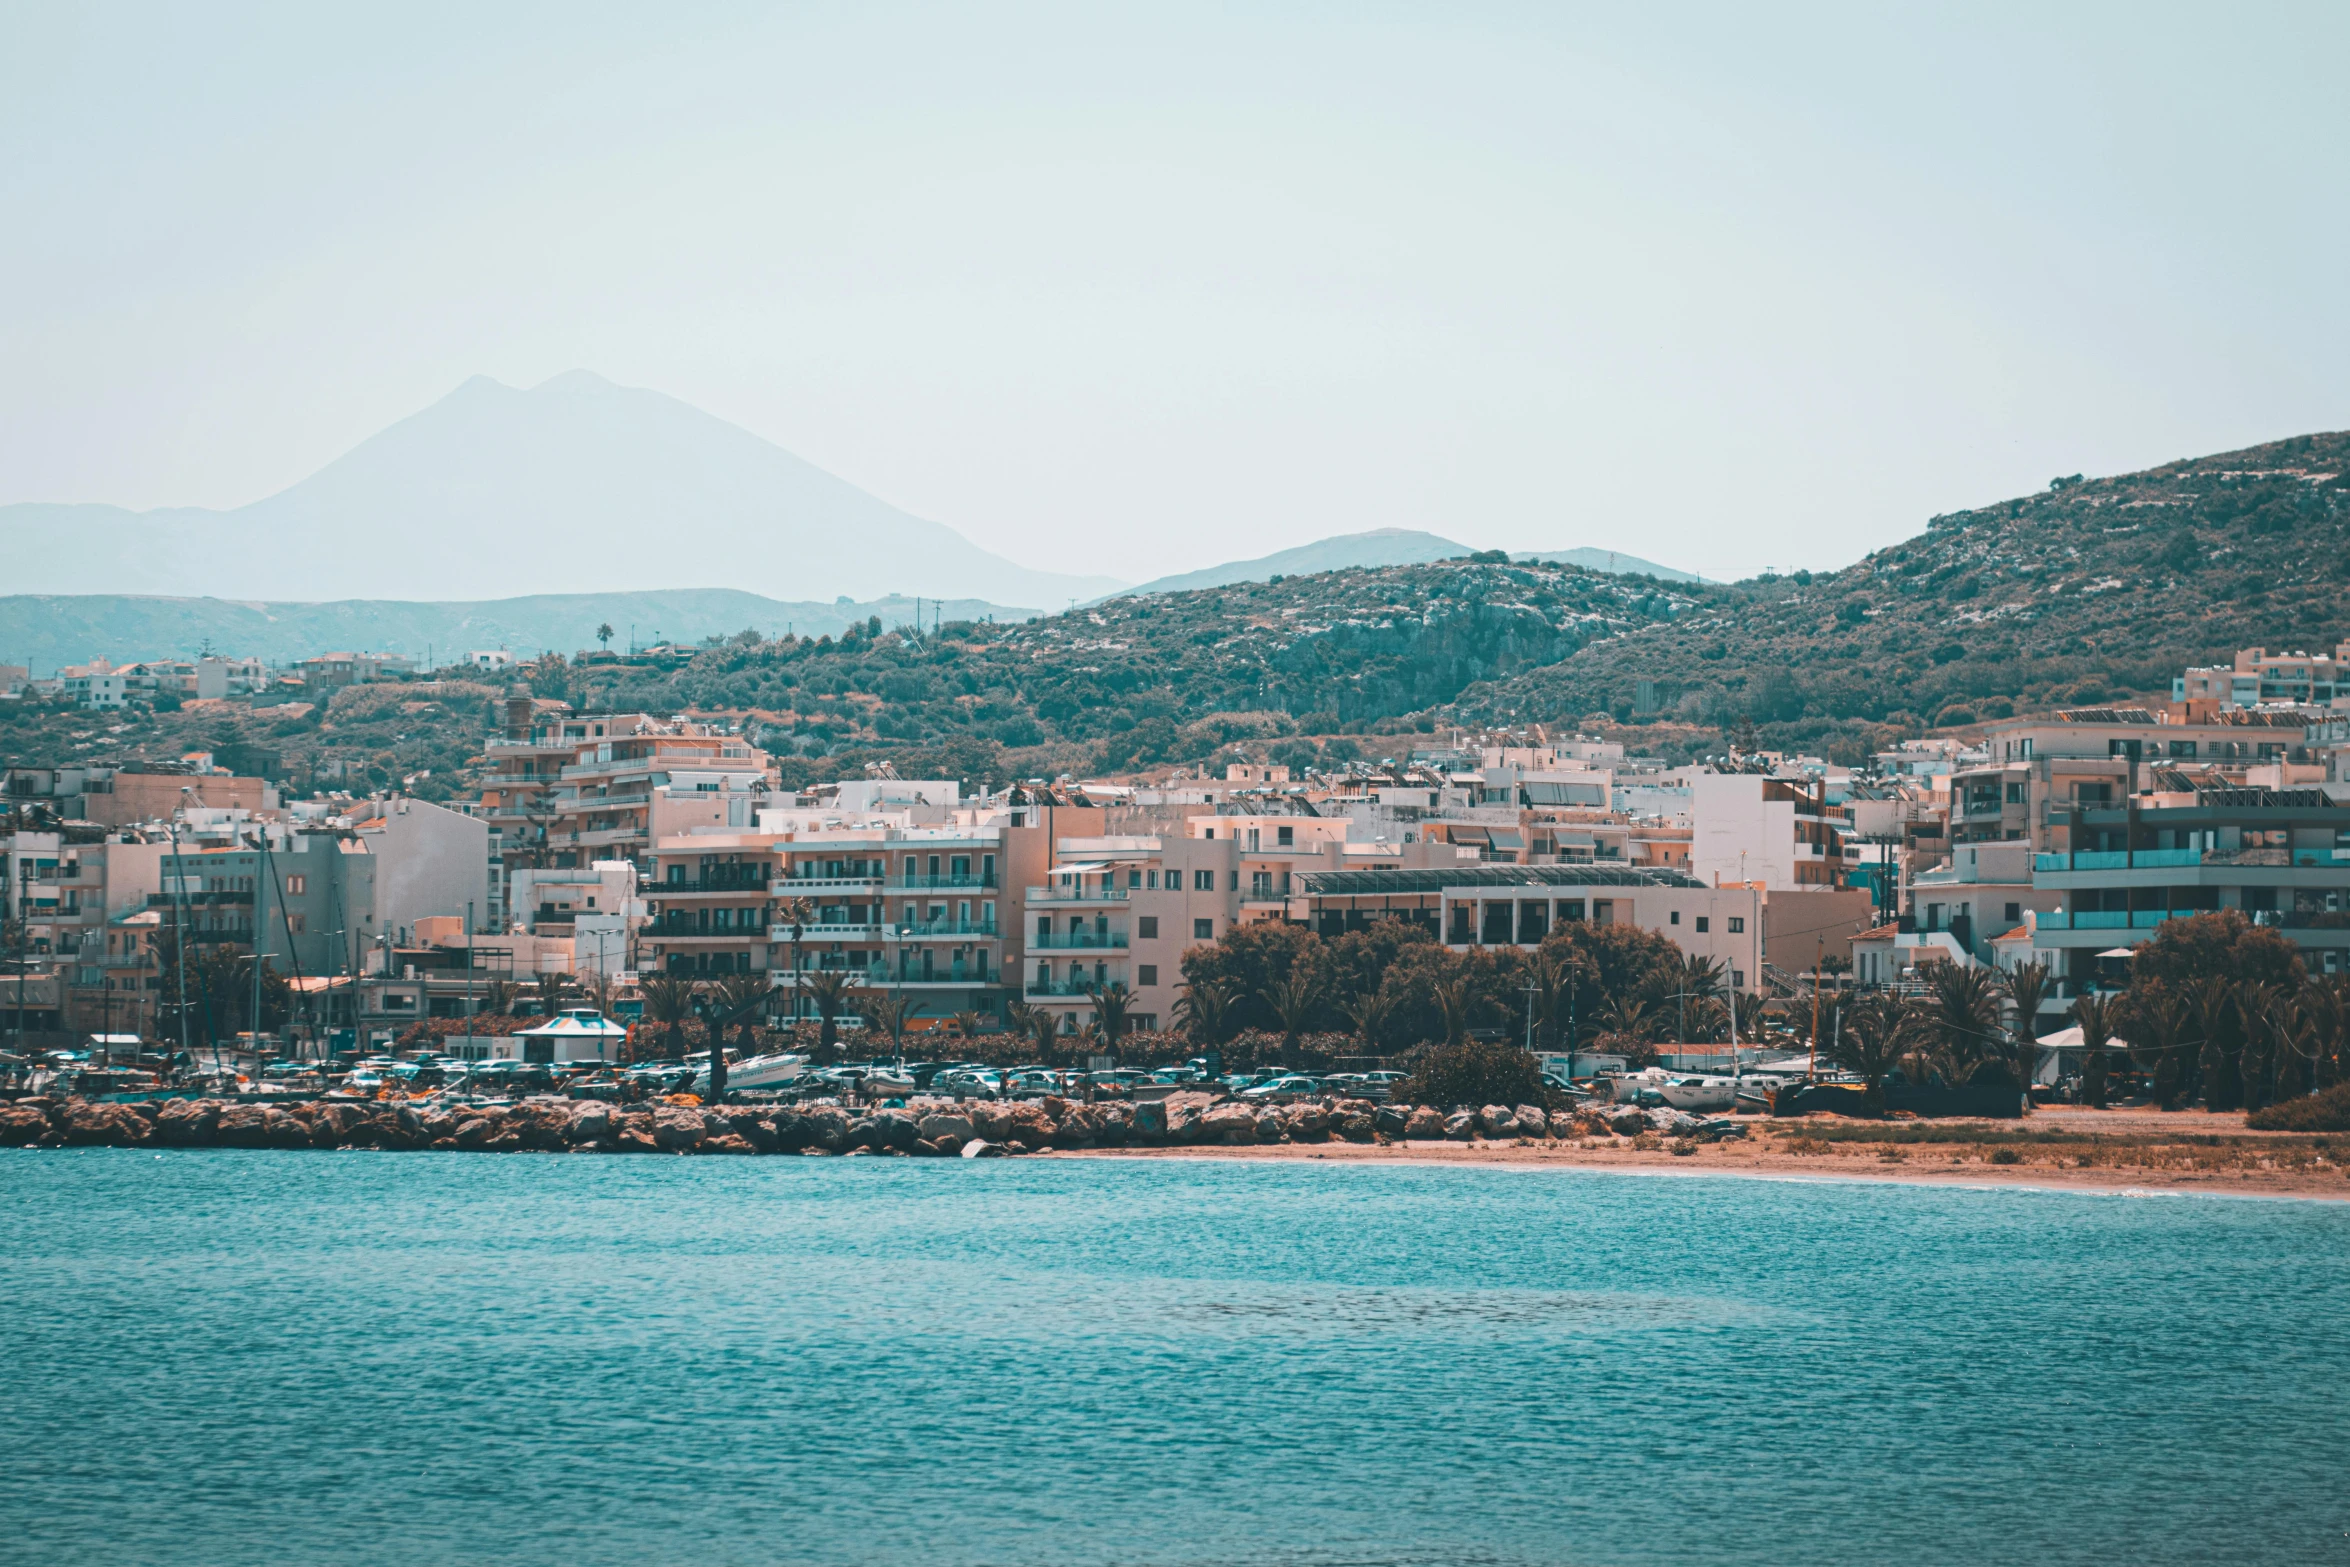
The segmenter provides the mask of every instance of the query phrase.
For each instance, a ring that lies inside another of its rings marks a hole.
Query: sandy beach
[[[2044,1108],[2023,1121],[1858,1122],[1828,1117],[1751,1121],[1745,1138],[1691,1146],[1683,1153],[1654,1138],[1494,1142],[1303,1143],[1243,1146],[1135,1146],[1053,1156],[1140,1159],[1316,1160],[1431,1165],[1498,1165],[1786,1178],[1835,1179],[2046,1188],[2108,1193],[2165,1192],[2350,1200],[2350,1136],[2247,1132],[2240,1114]]]

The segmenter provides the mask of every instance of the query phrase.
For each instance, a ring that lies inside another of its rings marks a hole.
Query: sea
[[[2350,1204],[1584,1171],[1274,1161],[754,1159],[91,1149],[0,1153],[0,1562],[189,1564],[1386,1563],[2344,1563],[2350,1554]]]

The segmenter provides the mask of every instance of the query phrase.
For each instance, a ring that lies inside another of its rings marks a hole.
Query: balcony
[[[1126,932],[1063,932],[1029,938],[1026,948],[1031,951],[1115,950],[1125,950],[1130,943]]]
[[[899,938],[968,937],[986,940],[998,937],[1003,931],[991,921],[949,919],[923,922],[902,922],[886,928],[886,934]]]
[[[765,894],[769,890],[770,880],[764,873],[753,876],[707,876],[690,880],[652,882],[645,885],[644,892],[647,897],[672,897],[716,893]]]
[[[892,893],[961,890],[994,890],[999,886],[995,877],[978,874],[900,877],[889,879],[886,890]]]
[[[777,896],[788,897],[806,891],[852,887],[867,888],[886,879],[886,871],[877,865],[871,870],[849,870],[849,866],[857,862],[830,862],[822,873],[798,869],[791,874],[776,878],[773,884]]]
[[[1113,888],[1090,889],[1064,884],[1048,886],[1030,886],[1025,891],[1026,900],[1029,904],[1127,902],[1130,897],[1129,889]]]
[[[682,939],[699,938],[767,941],[771,932],[765,924],[737,924],[722,927],[687,917],[662,914],[651,919],[643,928],[643,934],[664,939]]]
[[[1114,975],[1107,979],[1099,981],[1088,979],[1080,981],[1056,980],[1043,981],[1030,976],[1024,987],[1025,996],[1047,998],[1093,999],[1098,988],[1125,984],[1124,975]]]

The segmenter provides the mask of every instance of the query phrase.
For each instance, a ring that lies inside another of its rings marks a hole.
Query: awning
[[[2096,956],[2102,959],[2127,959],[2135,956],[2134,949],[2117,947],[2100,952]]]
[[[1094,861],[1054,866],[1048,874],[1057,877],[1096,874],[1108,869],[1108,862]]]

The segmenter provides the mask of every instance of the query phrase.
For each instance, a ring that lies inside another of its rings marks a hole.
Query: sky
[[[1142,579],[1370,527],[1422,527],[1482,548],[1617,547],[1716,577],[1845,563],[1950,511],[2093,475],[2350,423],[2350,208],[2340,182],[2350,148],[2350,7],[1333,5],[91,6],[0,3],[0,500],[232,507],[279,490],[478,373],[524,387],[577,367],[686,399],[1024,565]]]

